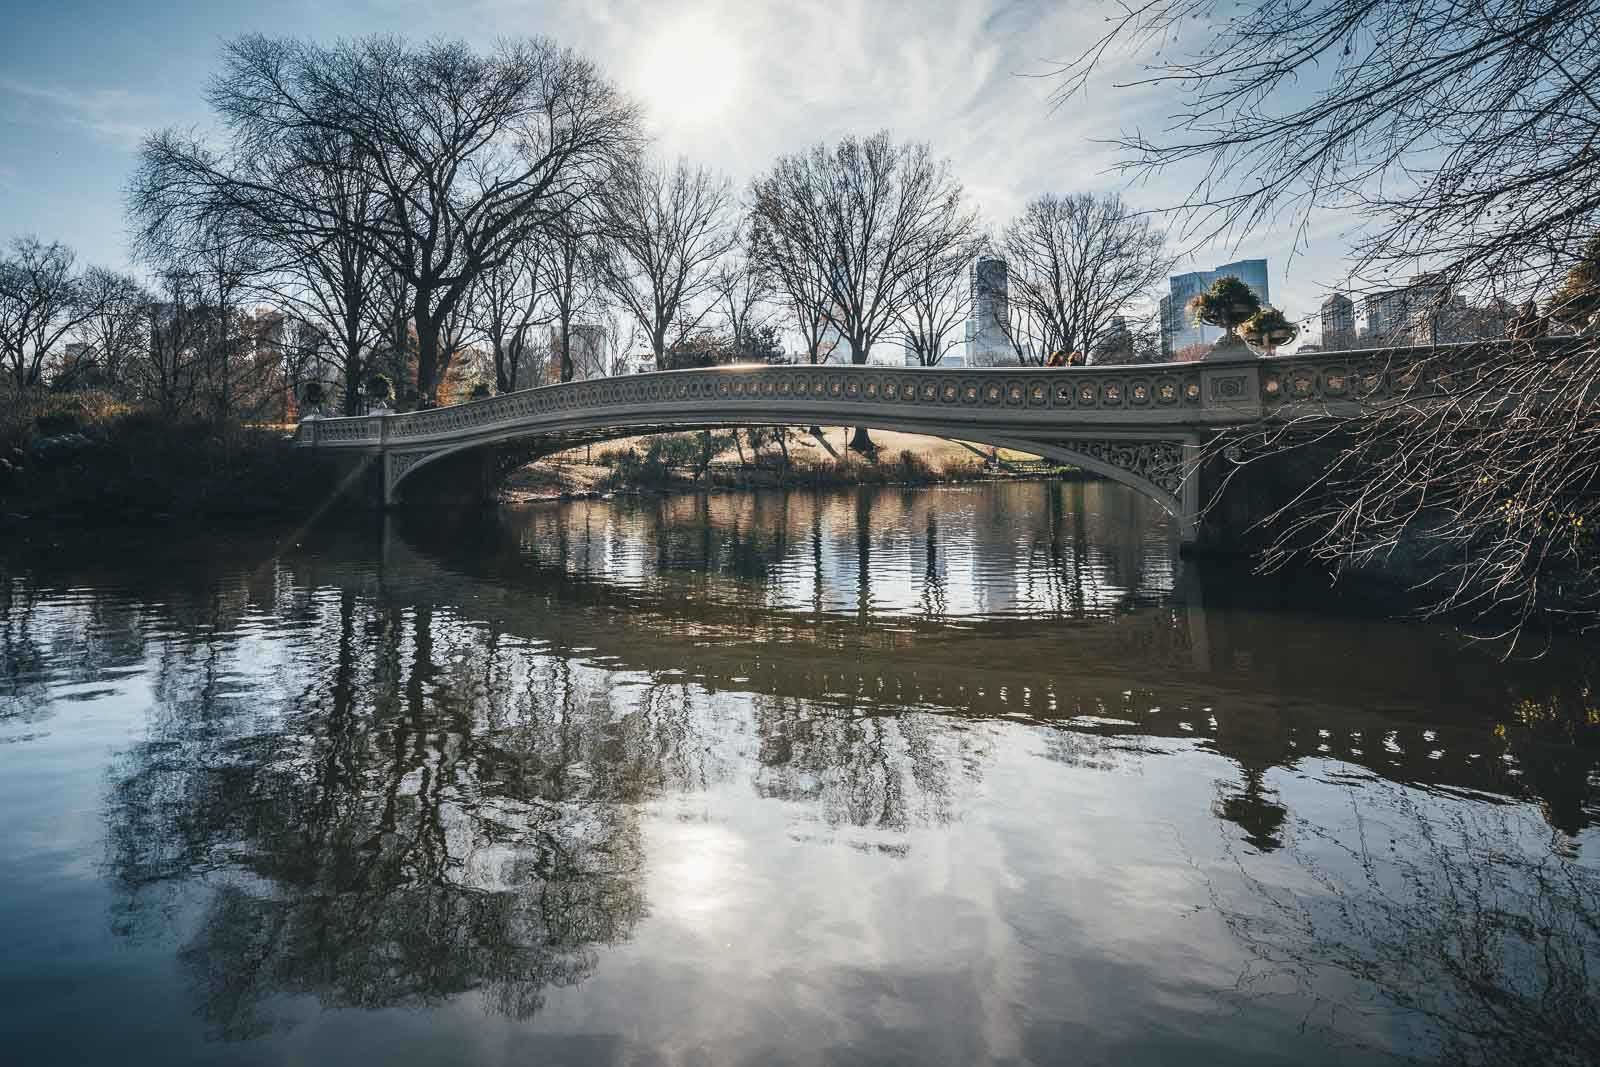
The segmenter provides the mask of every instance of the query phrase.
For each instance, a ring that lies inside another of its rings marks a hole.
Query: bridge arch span
[[[1092,472],[1132,489],[1154,501],[1178,523],[1183,541],[1193,540],[1197,508],[1185,476],[1185,464],[1199,443],[1189,434],[1123,432],[1115,438],[1020,436],[980,425],[943,427],[874,415],[849,422],[875,430],[978,443],[1023,452]],[[813,424],[776,416],[733,419],[722,413],[703,412],[678,414],[669,425],[650,417],[571,420],[559,430],[534,425],[498,427],[472,437],[424,449],[385,452],[384,499],[388,507],[401,503],[403,488],[414,475],[437,461],[471,452],[488,454],[517,445],[529,445],[519,453],[524,463],[586,443],[596,443],[646,434]],[[824,418],[816,421],[836,425],[838,420]],[[496,471],[495,480],[510,471]]]

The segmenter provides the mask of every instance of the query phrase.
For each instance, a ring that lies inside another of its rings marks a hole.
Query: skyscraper
[[[1169,278],[1170,296],[1164,301],[1166,314],[1162,316],[1163,332],[1162,346],[1164,352],[1174,353],[1190,345],[1211,343],[1223,335],[1220,328],[1194,322],[1188,310],[1188,301],[1223,277],[1236,277],[1253,291],[1263,306],[1269,304],[1268,263],[1267,259],[1250,259],[1226,264],[1207,271],[1198,271]]]
[[[966,363],[970,366],[992,366],[1015,362],[1015,353],[1007,334],[1008,310],[1008,269],[1005,260],[991,255],[980,255],[971,266],[972,309],[966,328],[967,356]]]
[[[1324,300],[1320,310],[1321,344],[1324,350],[1343,350],[1354,346],[1356,334],[1356,317],[1354,300],[1342,293],[1334,293]]]

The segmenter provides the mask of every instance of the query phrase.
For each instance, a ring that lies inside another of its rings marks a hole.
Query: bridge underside
[[[496,433],[477,439],[414,447],[390,446],[373,456],[382,460],[380,486],[376,488],[385,507],[404,506],[410,498],[438,502],[442,494],[490,499],[506,476],[524,464],[579,446],[647,434],[795,425],[794,419],[730,419],[709,415],[701,418],[676,416],[670,425],[648,420],[597,427],[577,427],[512,434]],[[1199,454],[1199,442],[1192,433],[1133,429],[1096,433],[1056,433],[974,425],[938,427],[880,419],[857,423],[874,430],[892,431],[989,445],[1026,453],[1095,473],[1130,487],[1158,503],[1178,524],[1182,541],[1192,544],[1197,538],[1200,499],[1195,479],[1185,477]]]

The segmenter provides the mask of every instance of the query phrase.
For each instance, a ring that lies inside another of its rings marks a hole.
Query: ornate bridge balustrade
[[[1193,540],[1203,495],[1196,472],[1201,445],[1216,428],[1265,420],[1349,414],[1415,388],[1405,369],[1416,365],[1418,349],[1328,353],[1299,357],[1080,368],[908,368],[839,365],[739,366],[652,373],[544,386],[451,407],[401,414],[305,420],[296,436],[302,446],[382,455],[384,504],[394,504],[402,485],[417,468],[454,452],[529,439],[544,439],[552,452],[567,442],[655,430],[773,425],[862,425],[1016,448],[1103,474],[1151,496],[1178,519],[1184,540]],[[1428,365],[1465,372],[1484,359],[1484,345],[1438,347]]]

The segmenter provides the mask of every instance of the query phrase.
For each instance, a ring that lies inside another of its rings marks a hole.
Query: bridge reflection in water
[[[113,929],[158,990],[176,942],[183,993],[140,1010],[139,1027],[173,1030],[191,1006],[213,1037],[336,1054],[338,1031],[378,1058],[471,1057],[481,1036],[553,1059],[619,1061],[665,1047],[760,1059],[779,1017],[801,1022],[820,1048],[940,1061],[1060,1057],[1073,1048],[1157,1063],[1176,1047],[1232,1062],[1335,1062],[1354,1046],[1509,1063],[1508,1047],[1566,1063],[1596,1039],[1591,1009],[1598,766],[1581,650],[1557,649],[1541,663],[1505,664],[1439,630],[1373,621],[1289,588],[1174,560],[1175,532],[1154,504],[1107,484],[1013,484],[937,491],[872,490],[579,502],[466,524],[389,521],[381,532],[317,530],[278,555],[236,543],[237,561],[141,558],[141,567],[41,560],[0,585],[0,639],[11,673],[0,714],[12,754],[70,737],[83,707],[139,709],[114,762],[84,768],[102,810]],[[20,1049],[106,1051],[132,1019],[80,1034],[41,1008]],[[348,1008],[410,1010],[429,1026],[345,1013],[337,1026],[293,1026]],[[0,779],[0,801],[25,822],[38,809]],[[1498,1013],[1474,1034],[1455,1025],[1488,1001]],[[85,998],[112,987],[103,967],[79,976]],[[7,932],[28,956],[27,897]],[[76,906],[40,889],[39,916]],[[447,1011],[474,1000],[488,1016]]]

